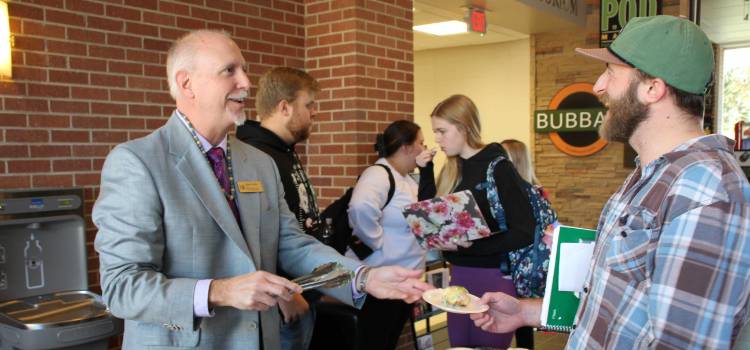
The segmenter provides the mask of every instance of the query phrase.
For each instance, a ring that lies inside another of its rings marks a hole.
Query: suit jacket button
[[[257,323],[253,321],[253,322],[250,323],[249,328],[254,331],[257,329]]]

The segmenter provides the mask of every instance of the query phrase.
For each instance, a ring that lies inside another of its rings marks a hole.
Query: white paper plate
[[[466,306],[451,306],[443,303],[443,296],[446,290],[441,288],[442,289],[434,289],[426,291],[422,294],[422,297],[425,301],[434,306],[445,311],[450,312],[464,314],[479,313],[487,311],[490,307],[479,303],[479,298],[470,294],[470,303]]]

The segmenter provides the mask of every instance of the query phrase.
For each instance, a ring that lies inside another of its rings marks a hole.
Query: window
[[[721,50],[721,74],[717,87],[719,91],[718,121],[717,132],[733,139],[735,138],[734,126],[739,120],[750,124],[750,46],[745,47],[731,48],[725,48]]]

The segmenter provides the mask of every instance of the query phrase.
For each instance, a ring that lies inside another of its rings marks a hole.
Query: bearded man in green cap
[[[608,141],[627,142],[638,152],[635,169],[603,208],[597,229],[597,239],[590,268],[580,293],[581,300],[567,349],[730,349],[748,318],[748,300],[750,280],[750,185],[733,155],[733,141],[719,135],[703,135],[704,97],[711,83],[714,64],[712,44],[704,32],[692,22],[672,16],[632,18],[608,49],[575,49],[578,53],[606,62],[606,70],[597,80],[593,90],[609,109],[600,130],[600,135]],[[507,332],[524,325],[540,327],[541,300],[516,300],[502,293],[486,293],[481,300],[490,306],[489,311],[471,316],[477,326],[487,331]]]

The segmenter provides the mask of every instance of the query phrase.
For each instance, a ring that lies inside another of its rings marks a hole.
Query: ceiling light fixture
[[[451,21],[440,22],[421,25],[413,26],[413,30],[430,34],[439,36],[443,36],[459,34],[468,32],[467,26],[466,22],[454,20]]]

